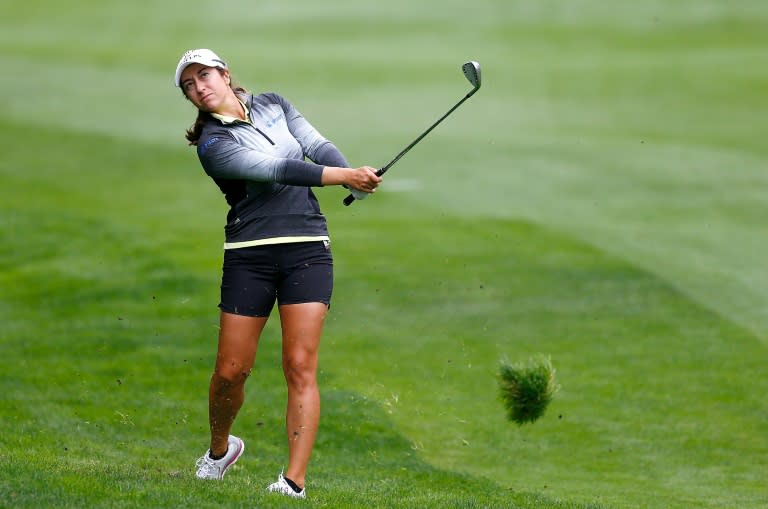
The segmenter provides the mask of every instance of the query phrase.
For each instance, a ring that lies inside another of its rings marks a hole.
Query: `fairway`
[[[182,137],[196,113],[172,82],[174,66],[185,49],[210,46],[229,62],[236,80],[253,92],[275,91],[285,96],[356,165],[384,165],[470,89],[460,65],[471,59],[482,64],[483,87],[392,168],[375,197],[343,207],[344,189],[317,189],[331,232],[337,280],[320,356],[323,417],[308,477],[307,508],[763,508],[768,506],[768,262],[768,66],[768,4],[760,1],[523,1],[323,2],[159,2],[7,2],[0,21],[0,292],[0,507],[285,507],[286,500],[263,491],[285,465],[284,392],[277,316],[266,326],[243,409],[232,431],[246,442],[246,453],[221,483],[194,480],[194,462],[208,445],[207,390],[215,353],[225,202]],[[507,420],[495,381],[500,361],[520,361],[536,355],[551,357],[561,387],[539,421],[518,427]]]

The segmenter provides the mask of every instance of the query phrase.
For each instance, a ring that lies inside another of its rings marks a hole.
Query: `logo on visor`
[[[204,58],[202,57],[204,56],[197,52],[193,51],[189,51],[184,54],[182,61],[184,63],[186,63],[196,58]]]

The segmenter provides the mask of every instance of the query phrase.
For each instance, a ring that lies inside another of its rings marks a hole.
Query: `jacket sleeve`
[[[244,147],[238,143],[226,132],[215,132],[198,144],[197,153],[205,172],[212,177],[226,179],[237,179],[277,183],[301,186],[320,186],[323,166],[307,161],[277,158]]]
[[[346,168],[350,166],[346,159],[334,144],[327,140],[325,143],[320,145],[315,152],[313,157],[310,158],[316,163],[326,166],[333,166]]]

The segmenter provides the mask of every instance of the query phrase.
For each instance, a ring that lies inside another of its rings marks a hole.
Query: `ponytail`
[[[186,130],[185,137],[189,143],[189,145],[196,146],[201,135],[202,129],[206,122],[212,118],[210,113],[198,110],[198,114],[193,126]]]

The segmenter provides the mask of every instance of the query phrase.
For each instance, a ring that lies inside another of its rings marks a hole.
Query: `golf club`
[[[475,61],[470,61],[462,64],[462,70],[466,78],[474,88],[470,91],[447,112],[411,143],[389,162],[383,167],[376,171],[377,176],[381,176],[422,139],[480,88],[481,84],[481,75],[480,64]],[[350,205],[355,199],[353,195],[349,194],[343,201],[345,206]]]

